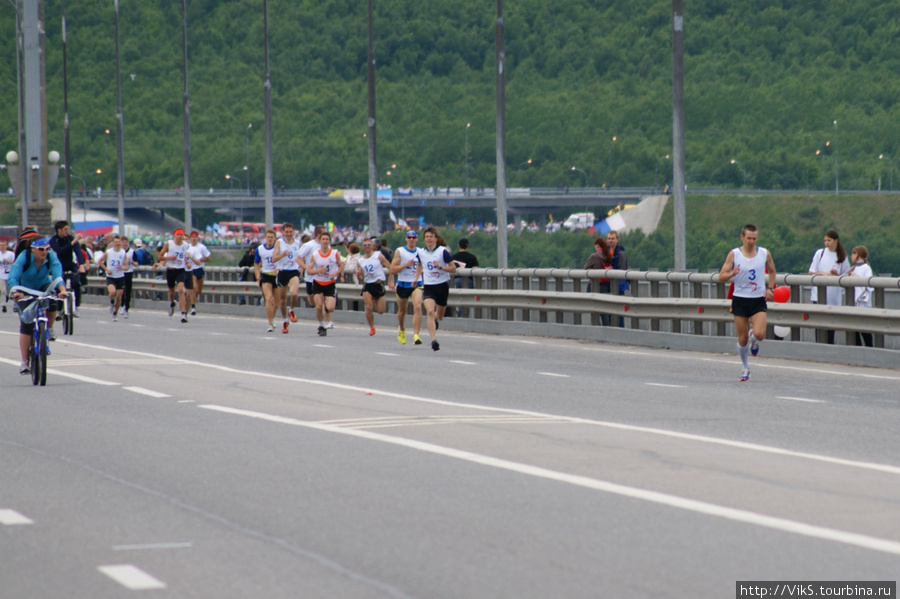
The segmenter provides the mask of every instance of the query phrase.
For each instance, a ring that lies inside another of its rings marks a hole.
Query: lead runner
[[[742,228],[740,236],[743,245],[730,251],[719,274],[719,282],[726,283],[733,279],[735,284],[732,301],[732,309],[737,335],[737,350],[743,366],[740,381],[745,382],[750,378],[748,351],[755,357],[759,351],[759,342],[765,338],[767,322],[767,299],[774,299],[773,291],[776,277],[775,265],[771,255],[765,248],[757,247],[758,233],[757,227],[749,223]]]

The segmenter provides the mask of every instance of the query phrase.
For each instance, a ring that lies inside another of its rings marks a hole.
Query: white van
[[[595,225],[596,220],[594,214],[589,212],[577,213],[571,215],[564,221],[563,226],[565,229],[572,231],[587,229]]]

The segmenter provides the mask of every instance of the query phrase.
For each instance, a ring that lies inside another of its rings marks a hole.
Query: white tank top
[[[176,244],[173,240],[169,240],[166,255],[169,259],[165,262],[168,269],[185,269],[185,253],[188,244],[184,242],[180,245]]]
[[[758,246],[755,258],[748,258],[743,255],[740,247],[733,250],[735,266],[739,266],[740,270],[735,276],[733,280],[735,286],[733,296],[745,298],[760,298],[766,295],[767,275],[765,271],[767,259],[767,249]]]
[[[267,274],[274,274],[276,267],[275,263],[273,261],[275,247],[274,245],[270,248],[266,247],[264,243],[257,247],[257,260],[261,265],[261,272]]]
[[[425,248],[419,249],[419,256],[423,266],[425,285],[435,285],[447,282],[451,279],[450,273],[441,269],[448,265],[451,258],[448,249],[443,246],[436,246],[431,252]]]
[[[357,263],[363,272],[363,282],[367,284],[386,280],[383,266],[380,259],[380,252],[375,252],[370,258],[360,257]]]
[[[284,238],[279,241],[279,253],[287,251],[287,252],[278,263],[278,267],[279,271],[299,271],[299,266],[296,260],[300,246],[299,240],[295,239],[289,244]]]
[[[313,265],[313,269],[318,269],[326,266],[326,271],[314,275],[314,280],[321,284],[329,284],[334,283],[338,273],[338,251],[331,248],[328,254],[323,255],[321,250],[316,251],[311,254]]]
[[[121,250],[108,250],[105,254],[105,259],[107,276],[111,278],[123,278],[125,274],[125,270],[123,267],[126,256],[126,251],[119,249]]]
[[[128,273],[133,273],[135,264],[134,259],[134,248],[129,248],[126,253],[126,255],[129,261],[129,267],[123,272]]]
[[[306,263],[308,267],[310,264],[310,256],[321,248],[321,246],[318,241],[312,239],[301,245],[298,254]],[[307,272],[304,276],[304,280],[307,282],[312,282],[315,278]]]
[[[419,261],[419,255],[417,250],[411,251],[404,245],[396,250],[396,253],[400,255],[399,262],[400,264],[404,264],[410,260],[414,260],[413,264],[400,271],[397,275],[397,281],[404,283],[412,283],[414,282],[417,265]]]

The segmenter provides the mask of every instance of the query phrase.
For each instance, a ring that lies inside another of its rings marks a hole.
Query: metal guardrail
[[[699,335],[732,336],[733,319],[726,295],[728,285],[718,282],[718,273],[556,269],[478,269],[458,270],[462,282],[473,281],[474,288],[451,288],[450,303],[455,308],[463,308],[469,318],[505,321],[600,325],[604,315],[609,315],[615,324],[620,316],[626,328]],[[791,327],[790,339],[799,341],[826,330],[847,331],[847,344],[852,344],[851,332],[873,332],[875,347],[885,348],[885,336],[900,336],[900,292],[900,279],[885,277],[818,276],[781,274],[776,277],[777,284],[790,287],[791,295],[789,303],[768,303],[768,321],[771,326]],[[261,294],[254,281],[238,281],[244,269],[234,267],[207,267],[204,292],[198,303],[253,303]],[[163,271],[139,266],[133,285],[135,297],[153,299],[167,292]],[[846,289],[846,306],[830,306],[804,302],[811,287],[823,288],[837,285]],[[588,285],[599,278],[613,279],[612,289],[618,288],[615,281],[625,279],[632,286],[629,294],[589,292]],[[338,284],[340,309],[360,309],[359,285]],[[852,306],[853,287],[866,286],[875,288],[873,309]],[[105,286],[94,269],[87,293],[105,294]],[[387,296],[391,312],[396,312],[396,295],[390,291]],[[890,307],[885,306],[889,294],[895,294]]]

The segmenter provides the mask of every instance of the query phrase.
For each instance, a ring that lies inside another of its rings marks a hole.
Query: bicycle
[[[62,321],[63,331],[64,335],[74,335],[76,303],[76,293],[71,282],[73,277],[80,276],[77,272],[68,272],[64,274],[67,291],[67,296],[62,302],[62,310],[57,318]]]
[[[33,385],[46,386],[47,358],[50,354],[49,345],[49,319],[47,314],[52,303],[59,301],[58,297],[54,291],[62,281],[57,278],[46,291],[39,291],[21,286],[14,286],[9,293],[20,292],[28,296],[24,299],[18,300],[19,316],[23,323],[28,324],[34,323],[32,338],[28,353],[29,359],[29,366]]]

